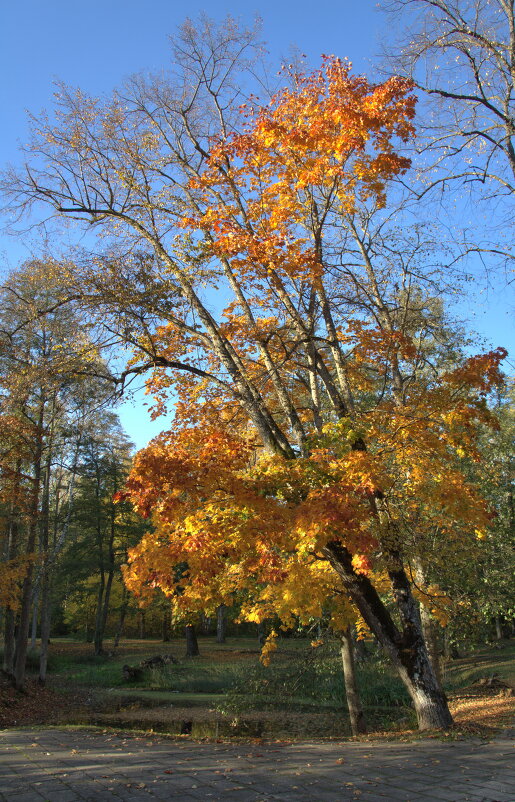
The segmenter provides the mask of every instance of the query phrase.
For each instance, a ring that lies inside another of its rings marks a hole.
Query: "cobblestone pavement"
[[[505,737],[488,743],[480,740],[453,741],[425,740],[413,742],[352,743],[344,742],[243,744],[181,741],[91,730],[56,729],[3,730],[0,734],[0,799],[4,802],[61,802],[123,800],[134,802],[161,800],[221,800],[232,802],[271,802],[277,800],[305,802],[460,802],[515,802],[515,742]]]

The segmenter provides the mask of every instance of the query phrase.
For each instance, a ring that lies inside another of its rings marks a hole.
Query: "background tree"
[[[79,316],[77,308],[62,292],[57,265],[51,261],[28,263],[9,277],[3,290],[2,329],[2,364],[3,408],[17,423],[17,432],[9,447],[9,470],[5,477],[12,501],[8,517],[6,557],[26,556],[26,568],[20,593],[16,649],[13,648],[13,609],[6,614],[6,671],[14,676],[17,687],[23,688],[30,616],[34,600],[40,599],[42,637],[40,680],[44,683],[46,672],[46,648],[50,626],[50,590],[52,555],[66,536],[68,522],[65,517],[58,533],[58,509],[66,481],[68,503],[72,504],[74,476],[78,444],[82,435],[85,416],[109,396],[105,386],[88,384],[90,373],[107,373],[85,320]]]

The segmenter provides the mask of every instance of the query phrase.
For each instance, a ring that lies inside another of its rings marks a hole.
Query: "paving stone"
[[[384,743],[322,743],[243,745],[199,743],[193,741],[145,740],[126,734],[115,736],[96,731],[52,730],[4,730],[0,761],[0,801],[5,802],[40,802],[46,798],[51,802],[75,802],[79,800],[139,802],[155,800],[242,802],[348,802],[515,802],[515,774],[512,767],[513,746],[506,738],[489,743],[477,741],[452,742],[418,741],[412,744]]]

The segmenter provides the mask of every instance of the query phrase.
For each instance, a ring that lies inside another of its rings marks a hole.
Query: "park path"
[[[0,799],[5,802],[76,802],[80,800],[150,802],[157,800],[249,802],[397,802],[515,802],[515,743],[506,736],[487,743],[479,739],[453,741],[423,740],[410,743],[388,742],[358,743],[351,742],[239,743],[196,742],[86,729],[7,729],[0,732]]]

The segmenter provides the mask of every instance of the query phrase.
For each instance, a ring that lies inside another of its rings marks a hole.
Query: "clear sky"
[[[263,19],[263,36],[274,62],[287,57],[292,46],[305,53],[312,64],[317,65],[323,52],[348,57],[358,72],[370,72],[379,49],[378,40],[384,21],[372,0],[274,0],[257,0],[246,5],[234,0],[190,0],[187,4],[169,0],[108,0],[80,4],[75,0],[0,0],[0,111],[0,162],[17,162],[19,145],[27,138],[27,110],[37,112],[52,105],[53,81],[59,79],[95,94],[109,91],[127,76],[142,70],[160,70],[169,60],[167,36],[188,16],[193,18],[203,11],[218,20],[229,13],[249,24],[257,15]],[[476,328],[495,346],[513,342],[511,316],[515,303],[503,287],[477,297],[464,310]],[[125,407],[120,416],[131,437],[139,447],[163,424],[148,426],[146,413],[139,404]],[[7,267],[13,268],[37,248],[37,239],[32,237],[14,238],[0,233],[0,256]]]

